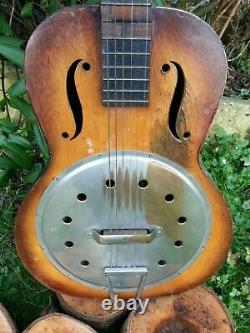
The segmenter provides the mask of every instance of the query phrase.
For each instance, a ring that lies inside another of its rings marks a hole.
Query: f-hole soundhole
[[[67,95],[71,110],[72,111],[75,123],[75,132],[71,140],[75,139],[80,133],[82,129],[83,123],[83,112],[80,100],[78,94],[75,82],[75,73],[78,65],[81,61],[83,59],[76,59],[71,65],[69,69],[67,74],[66,85]]]
[[[185,78],[184,73],[181,67],[177,62],[171,61],[171,63],[173,63],[176,68],[177,74],[177,80],[176,87],[174,93],[173,98],[171,102],[169,113],[169,117],[168,121],[169,123],[169,127],[174,137],[180,140],[180,138],[177,132],[177,122],[178,114],[180,110],[182,103],[184,95],[185,87]]]

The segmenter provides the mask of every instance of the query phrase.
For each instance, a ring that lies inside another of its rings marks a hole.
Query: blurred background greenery
[[[14,218],[19,205],[27,191],[38,178],[49,161],[50,153],[33,112],[26,91],[23,73],[24,50],[29,37],[38,24],[47,16],[64,7],[84,3],[76,0],[45,0],[35,1],[13,0],[6,1],[0,0],[0,169],[0,301],[10,310],[20,330],[39,316],[57,306],[54,294],[34,281],[24,269],[17,257],[13,239]],[[235,321],[238,333],[250,333],[249,310],[250,296],[249,275],[250,251],[249,244],[250,218],[249,214],[250,202],[250,153],[248,137],[227,133],[219,128],[205,143],[202,152],[203,162],[230,205],[234,222],[234,240],[227,261],[221,270],[208,283],[221,297],[229,309]],[[223,42],[228,60],[228,78],[224,96],[236,96],[247,101],[250,96],[249,86],[250,68],[249,43],[250,32],[249,23],[249,0],[243,0],[155,0],[157,6],[169,6],[189,11],[207,21],[215,30]],[[88,4],[98,3],[98,0],[88,0]]]

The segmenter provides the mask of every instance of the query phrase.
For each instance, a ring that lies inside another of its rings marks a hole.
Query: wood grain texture
[[[97,330],[102,329],[108,329],[117,322],[121,321],[125,317],[127,313],[127,309],[121,310],[115,310],[111,308],[110,310],[104,310],[101,305],[101,300],[98,298],[74,297],[63,294],[57,293],[57,297],[63,310],[68,314],[73,316],[87,323]]]
[[[169,332],[178,333],[233,333],[235,332],[232,321],[228,312],[224,305],[219,299],[215,293],[204,287],[200,286],[187,291],[181,294],[170,296],[151,299],[146,311],[143,315],[140,315],[134,311],[130,314],[123,328],[122,333],[135,333],[139,332],[148,333],[165,333]]]
[[[87,325],[66,315],[65,315],[58,313],[54,313],[42,317],[35,321],[30,325],[29,325],[23,333],[45,333],[43,332],[50,333],[70,333],[96,333],[96,331]]]
[[[106,109],[101,102],[101,41],[99,7],[75,7],[63,10],[42,23],[33,34],[27,46],[25,62],[25,71],[27,88],[35,111],[52,153],[52,158],[49,167],[28,195],[19,211],[16,227],[16,242],[18,252],[25,266],[37,280],[54,290],[74,296],[92,296],[102,298],[108,296],[105,291],[92,289],[69,278],[57,270],[50,262],[42,250],[37,240],[35,226],[36,210],[43,192],[56,176],[75,162],[91,155],[108,151],[108,116],[111,124],[111,150],[120,149],[145,151],[165,156],[182,165],[194,176],[203,189],[210,203],[212,226],[207,246],[197,260],[182,273],[167,283],[143,290],[143,297],[149,297],[180,292],[203,282],[221,266],[225,259],[230,245],[231,231],[230,213],[220,193],[199,165],[199,150],[211,123],[225,84],[226,63],[224,51],[219,40],[210,27],[193,15],[171,9],[157,8],[153,10],[154,21],[150,73],[150,102],[148,107],[116,108]],[[75,126],[67,97],[65,85],[68,67],[77,59],[82,59],[76,69],[75,77],[77,89],[84,112],[84,122],[81,134],[73,140],[69,139],[75,133]],[[177,70],[172,61],[181,64],[186,80],[184,97],[177,118],[176,129],[180,139],[176,139],[168,127],[168,119],[171,102],[177,82]],[[166,63],[170,65],[170,71],[162,74],[161,67]],[[87,61],[91,66],[90,71],[84,71],[81,65]],[[187,130],[192,134],[187,141],[182,137]],[[69,132],[69,138],[62,138],[62,132]],[[121,297],[131,297],[131,293],[122,293]]]
[[[17,333],[16,328],[8,312],[2,304],[0,302],[0,333]]]

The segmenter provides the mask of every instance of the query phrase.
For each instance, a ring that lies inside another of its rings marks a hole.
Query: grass
[[[228,260],[220,271],[207,282],[208,286],[213,288],[220,296],[232,315],[237,329],[237,333],[250,333],[249,309],[250,297],[249,275],[250,249],[249,238],[250,224],[250,149],[249,144],[236,135],[230,135],[219,129],[216,134],[206,142],[202,150],[202,160],[207,169],[228,202],[232,213],[234,224],[234,238]],[[54,294],[33,280],[23,267],[16,254],[13,237],[14,219],[19,204],[23,199],[27,189],[22,184],[22,177],[17,177],[16,182],[11,181],[8,187],[1,190],[0,210],[0,301],[7,307],[14,319],[19,329],[23,330],[27,325],[51,308],[56,305]]]
[[[31,322],[40,316],[43,311],[50,305],[51,301],[52,293],[33,279],[27,272],[22,265],[16,253],[14,241],[13,237],[14,233],[14,219],[19,204],[24,198],[26,190],[19,182],[15,183],[11,182],[7,188],[1,191],[0,233],[0,302],[4,304],[14,319],[19,329],[22,330]]]

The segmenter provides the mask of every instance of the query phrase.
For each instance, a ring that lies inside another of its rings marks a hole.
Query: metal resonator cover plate
[[[178,275],[194,261],[206,245],[211,224],[209,204],[200,187],[195,180],[184,168],[168,159],[148,153],[135,151],[119,151],[93,156],[82,160],[68,168],[51,183],[42,195],[37,212],[36,222],[37,234],[41,247],[53,265],[72,279],[95,288],[107,288],[107,282],[103,275],[106,268],[120,271],[118,275],[112,281],[112,287],[114,291],[137,290],[140,278],[136,268],[141,267],[146,268],[148,273],[145,282],[145,287],[166,282]],[[131,234],[139,235],[139,238],[131,238]]]

